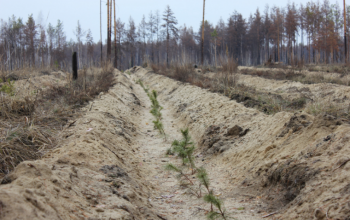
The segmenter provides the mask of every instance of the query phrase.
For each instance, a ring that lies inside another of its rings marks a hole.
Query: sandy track
[[[276,213],[267,219],[326,219],[326,213],[329,219],[350,219],[350,207],[348,202],[350,198],[349,184],[350,180],[350,165],[349,161],[350,149],[350,128],[348,121],[328,115],[320,115],[315,117],[304,112],[299,112],[294,114],[287,112],[280,112],[273,115],[267,115],[255,109],[247,108],[241,104],[221,95],[209,92],[198,87],[176,81],[160,75],[155,74],[150,70],[140,68],[136,70],[136,75],[152,88],[159,92],[159,99],[168,109],[176,120],[176,124],[183,128],[188,127],[200,150],[204,157],[207,168],[215,181],[220,179],[215,187],[220,187],[227,192],[224,197],[226,201],[231,198],[240,198],[239,201],[249,201],[252,208],[244,208],[260,212],[257,216]],[[344,91],[343,95],[349,96],[349,92]],[[240,132],[234,131],[235,126]],[[233,133],[229,134],[232,129]]]
[[[175,119],[170,109],[172,107],[166,102],[159,103],[165,108],[162,111],[164,128],[167,135],[167,141],[159,135],[158,131],[153,130],[153,116],[149,113],[150,109],[150,102],[148,97],[140,86],[134,89],[137,94],[142,94],[138,97],[145,106],[141,114],[142,118],[140,124],[142,125],[141,132],[145,136],[138,136],[137,140],[139,145],[139,155],[142,161],[141,167],[145,164],[151,172],[146,180],[155,185],[155,196],[151,198],[151,202],[162,215],[168,219],[178,219],[185,220],[206,219],[205,210],[210,210],[210,205],[204,202],[202,198],[197,198],[186,194],[186,189],[182,189],[174,174],[164,170],[165,164],[170,163],[180,165],[180,160],[172,156],[168,157],[165,154],[174,139],[181,139],[180,126],[179,120]],[[245,220],[256,219],[260,219],[255,210],[254,211],[251,204],[238,196],[226,197],[230,192],[227,188],[228,184],[225,173],[213,166],[209,165],[202,161],[202,157],[199,157],[196,161],[198,167],[203,166],[208,170],[212,185],[216,193],[221,194],[225,202],[225,207],[230,217]],[[138,79],[137,76],[133,76],[135,81]],[[238,209],[243,207],[243,211]]]
[[[164,171],[163,167],[167,162],[178,163],[178,159],[165,156],[165,150],[169,147],[172,140],[179,137],[179,125],[170,112],[167,103],[161,103],[165,107],[163,111],[165,129],[168,135],[168,141],[164,141],[152,127],[152,116],[149,112],[150,108],[150,102],[147,96],[140,86],[135,83],[131,76],[115,71],[116,85],[105,94],[101,94],[99,97],[82,109],[83,116],[68,123],[61,135],[62,141],[58,148],[54,149],[40,160],[23,162],[17,166],[13,172],[3,178],[0,185],[0,219],[154,219],[205,219],[204,212],[197,208],[209,210],[208,204],[204,204],[202,199],[198,199],[182,194],[186,191],[179,188],[178,182],[174,175]],[[241,219],[251,219],[250,209],[237,211],[237,208],[245,206],[244,202],[240,203],[231,197],[231,201],[224,201],[228,212]],[[212,183],[215,191],[224,194],[228,193],[224,187],[225,183],[223,176],[213,176],[217,181]],[[208,166],[208,171],[215,174],[216,168]]]
[[[158,219],[157,214],[153,209],[148,199],[152,194],[152,185],[144,181],[147,174],[139,166],[141,160],[135,156],[134,139],[139,133],[138,121],[139,121],[140,102],[133,91],[133,84],[127,75],[116,72],[116,84],[107,94],[103,94],[83,109],[84,116],[68,123],[61,136],[62,142],[59,147],[46,155],[43,159],[35,161],[26,161],[18,165],[13,172],[3,178],[0,187],[0,219],[148,219]]]
[[[344,219],[350,215],[349,200],[350,165],[348,157],[350,153],[350,126],[344,122],[328,115],[316,117],[303,113],[293,114],[286,112],[280,112],[274,115],[266,115],[254,109],[250,109],[226,97],[155,74],[138,67],[130,76],[116,71],[116,85],[84,108],[82,117],[68,123],[61,135],[62,141],[59,146],[40,160],[23,162],[10,174],[1,180],[0,189],[0,219],[204,219],[209,206],[200,199],[184,194],[185,190],[180,188],[174,174],[164,171],[163,167],[168,162],[179,164],[179,159],[164,156],[172,140],[180,138],[180,129],[188,127],[198,147],[197,166],[204,166],[208,171],[215,193],[220,195],[230,216],[239,219],[259,219],[268,213],[279,212],[267,219],[325,219],[326,211],[331,219]],[[140,86],[134,82],[140,78],[159,93],[159,100],[163,108],[163,123],[168,137],[167,142],[153,130],[149,99]],[[238,133],[233,130],[236,126],[243,130]]]

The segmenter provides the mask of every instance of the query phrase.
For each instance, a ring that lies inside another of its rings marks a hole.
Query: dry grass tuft
[[[173,78],[179,81],[184,82],[190,82],[188,81],[192,78],[193,68],[190,66],[192,65],[176,65],[172,68],[174,68],[174,73]]]
[[[12,171],[17,164],[25,160],[34,160],[39,158],[49,150],[55,147],[59,141],[59,135],[65,125],[71,120],[79,116],[79,112],[76,108],[82,106],[102,92],[106,92],[114,83],[114,69],[109,65],[105,65],[103,69],[85,69],[79,72],[79,77],[77,81],[70,81],[70,74],[67,74],[67,78],[65,85],[45,82],[45,88],[38,90],[38,92],[24,96],[17,95],[11,96],[4,93],[0,93],[0,177]]]
[[[220,58],[219,61],[221,64],[222,68],[222,72],[227,73],[234,74],[232,73],[237,73],[238,71],[238,63],[233,59],[235,58],[232,57],[224,59]]]
[[[151,65],[152,70],[156,73],[158,74],[160,69],[159,65],[157,65],[153,63]]]

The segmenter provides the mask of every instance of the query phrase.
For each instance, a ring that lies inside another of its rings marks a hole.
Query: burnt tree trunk
[[[72,64],[73,76],[73,80],[77,80],[78,76],[78,71],[77,58],[77,54],[78,53],[74,52],[72,58]]]

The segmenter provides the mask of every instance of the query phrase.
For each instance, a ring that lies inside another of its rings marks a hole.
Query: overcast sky
[[[0,19],[6,20],[12,15],[23,18],[26,22],[29,14],[33,14],[36,22],[40,16],[44,25],[50,23],[56,26],[58,18],[63,22],[65,31],[67,36],[67,41],[71,38],[75,39],[73,32],[79,19],[84,30],[91,29],[95,43],[100,39],[100,0],[0,0]],[[120,17],[123,22],[127,23],[130,16],[134,19],[137,26],[144,15],[148,18],[150,11],[154,12],[158,9],[161,15],[168,4],[178,20],[179,26],[192,26],[196,32],[198,31],[202,15],[203,0],[116,0],[116,11],[117,17]],[[274,6],[285,7],[289,0],[241,0],[237,1],[231,0],[206,0],[206,20],[215,24],[222,18],[226,22],[230,15],[236,10],[243,14],[244,18],[248,18],[250,14],[255,12],[258,7],[262,14],[267,4],[271,7]],[[103,40],[106,36],[106,19],[107,15],[106,4],[107,0],[102,0],[102,12]],[[305,4],[307,1],[296,0],[295,3],[299,5],[301,3]],[[338,2],[335,0],[329,0],[332,5]],[[342,1],[338,3],[342,6]]]

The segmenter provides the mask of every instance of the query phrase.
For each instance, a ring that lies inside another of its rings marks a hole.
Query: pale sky
[[[33,14],[36,21],[41,13],[45,26],[49,23],[56,25],[59,18],[64,23],[64,29],[67,36],[67,40],[75,39],[73,32],[76,26],[78,19],[84,30],[91,29],[95,43],[100,39],[100,0],[0,0],[0,19],[7,20],[12,15],[23,18],[25,22],[29,14]],[[172,9],[177,19],[180,27],[184,25],[193,27],[194,31],[198,31],[199,25],[202,18],[203,0],[116,0],[116,11],[117,17],[120,17],[123,22],[128,23],[129,17],[132,16],[137,26],[140,22],[144,14],[147,22],[150,11],[159,10],[161,16],[167,4]],[[243,15],[246,20],[259,7],[261,14],[265,10],[265,6],[268,4],[270,8],[274,6],[283,7],[287,6],[288,0],[242,0],[238,1],[230,0],[206,0],[206,20],[215,24],[222,18],[226,22],[230,15],[236,10]],[[102,0],[102,12],[103,40],[106,36],[106,21],[107,17],[106,0]],[[299,7],[300,2],[304,4],[308,1],[296,0],[295,2]],[[331,4],[335,4],[337,0],[329,0]],[[342,1],[339,3],[342,9]]]

